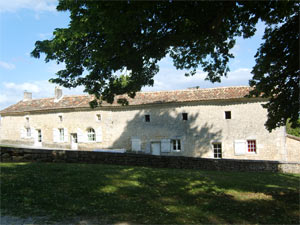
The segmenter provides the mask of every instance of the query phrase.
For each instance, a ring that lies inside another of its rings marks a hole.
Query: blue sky
[[[57,65],[55,62],[45,63],[42,56],[40,59],[31,58],[30,53],[34,48],[34,44],[38,40],[50,39],[55,28],[60,28],[67,27],[69,22],[69,12],[56,12],[57,0],[4,0],[0,2],[0,109],[4,108],[21,100],[22,101],[24,89],[33,93],[33,98],[53,97],[55,85],[48,82],[49,79],[55,77],[55,73],[64,67]],[[264,26],[260,23],[257,27],[256,35],[250,39],[245,40],[241,38],[238,39],[236,45],[232,51],[236,57],[229,62],[231,71],[228,75],[228,78],[223,78],[221,83],[217,83],[213,84],[208,81],[203,81],[206,75],[200,69],[194,77],[184,77],[185,71],[177,71],[173,66],[170,58],[163,59],[160,63],[160,71],[155,78],[155,83],[153,87],[145,87],[142,91],[152,91],[165,90],[184,89],[189,87],[200,86],[201,88],[248,85],[248,81],[252,76],[250,73],[255,62],[254,56],[261,42],[261,38],[264,31]],[[82,94],[83,87],[73,89],[64,89],[64,94]]]

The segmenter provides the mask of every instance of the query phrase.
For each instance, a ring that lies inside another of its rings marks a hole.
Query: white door
[[[158,142],[154,142],[156,143],[151,143],[152,154],[155,155],[160,155],[160,143]]]
[[[38,130],[34,130],[34,136],[35,146],[42,146],[42,133],[40,129],[36,129]]]
[[[72,133],[71,136],[71,149],[76,150],[78,149],[78,142],[77,133]]]

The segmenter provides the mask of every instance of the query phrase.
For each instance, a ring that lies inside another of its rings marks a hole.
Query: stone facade
[[[196,157],[209,158],[219,157],[230,159],[279,160],[300,161],[299,151],[295,149],[287,150],[286,145],[285,128],[281,127],[269,133],[264,126],[267,116],[267,111],[262,106],[265,100],[257,98],[244,98],[244,89],[236,88],[237,92],[243,92],[240,96],[229,97],[235,94],[231,89],[217,89],[217,94],[213,98],[204,96],[211,94],[206,88],[204,93],[196,90],[181,92],[163,92],[163,102],[157,93],[149,93],[149,99],[146,94],[137,97],[132,104],[125,106],[109,105],[105,104],[101,107],[96,109],[90,109],[87,105],[72,107],[72,104],[80,104],[87,100],[80,97],[80,101],[75,99],[67,100],[73,103],[66,103],[63,96],[61,102],[55,100],[38,100],[39,102],[30,101],[22,102],[0,112],[2,116],[1,144],[15,144],[48,148],[56,148],[80,150],[111,149],[124,149],[137,152],[156,155]],[[176,100],[168,101],[168,96],[174,99],[184,96],[185,101]],[[187,96],[191,96],[194,101],[189,101]],[[147,103],[143,104],[142,99],[147,99]],[[20,110],[16,110],[19,104]],[[57,104],[62,104],[58,108]]]

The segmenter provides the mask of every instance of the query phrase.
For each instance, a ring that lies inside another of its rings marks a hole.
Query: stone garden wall
[[[248,171],[266,171],[290,173],[300,173],[300,162],[291,163],[275,161],[259,160],[247,160],[225,159],[212,159],[176,156],[156,156],[143,154],[127,153],[112,153],[100,152],[82,151],[60,150],[46,150],[6,147],[0,147],[1,162],[56,162],[79,163],[96,163],[111,164],[135,166],[144,166],[164,168],[196,169],[204,170]]]

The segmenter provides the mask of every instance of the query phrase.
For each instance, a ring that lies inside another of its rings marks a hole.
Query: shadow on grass
[[[88,164],[22,163],[1,163],[1,212],[16,216],[48,216],[51,221],[60,221],[72,218],[97,218],[105,223],[127,222],[132,223],[167,224],[216,223],[240,223],[297,224],[299,220],[299,175],[271,173],[257,173],[223,172],[168,169],[156,169],[152,168]]]

